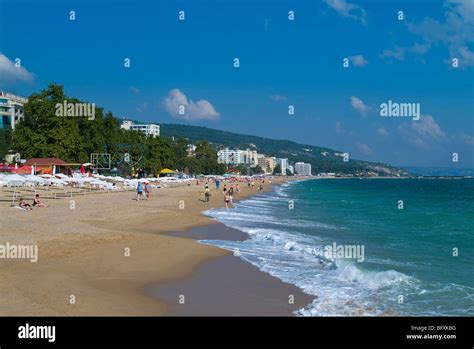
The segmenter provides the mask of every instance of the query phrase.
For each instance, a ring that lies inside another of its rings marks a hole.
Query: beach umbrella
[[[19,174],[30,174],[31,172],[31,166],[29,166],[25,165],[25,166],[20,167],[15,170],[16,173]]]
[[[68,183],[62,180],[57,179],[53,177],[49,179],[50,182],[54,184],[63,185],[67,184]]]
[[[51,178],[52,177],[51,174],[49,174],[45,173],[45,174],[40,175],[40,177],[45,178]]]
[[[81,165],[80,171],[83,176],[85,174],[85,170],[84,165],[85,164]]]
[[[60,173],[56,174],[55,176],[60,178],[61,179],[65,179],[70,178],[64,174]]]
[[[17,174],[13,174],[11,175],[5,177],[5,178],[7,182],[8,183],[12,186],[18,186],[23,185],[26,180],[25,178]]]
[[[26,177],[25,177],[27,181],[36,184],[45,184],[47,181],[44,179],[38,176],[34,175],[26,175]]]
[[[25,181],[25,178],[17,174],[14,174],[6,176],[6,179],[10,181]]]

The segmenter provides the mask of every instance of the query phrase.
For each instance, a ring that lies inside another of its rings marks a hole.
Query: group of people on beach
[[[240,192],[240,187],[238,183],[237,184],[234,191],[234,185],[231,185],[229,189],[227,189],[227,184],[224,184],[222,192],[224,196],[224,200],[225,206],[228,209],[229,205],[233,205],[233,200],[235,195]],[[204,202],[209,203],[210,201],[211,194],[208,181],[205,182],[204,191]],[[215,189],[219,191],[220,185],[220,181],[218,178],[215,182]],[[199,182],[196,183],[199,184]]]
[[[143,194],[144,191],[147,200],[151,198],[152,190],[152,186],[150,182],[146,182],[138,181],[137,186],[137,192],[136,199],[137,201],[142,200],[144,199]]]
[[[262,192],[264,187],[263,186],[265,182],[265,179],[261,179],[263,180],[258,184],[257,189],[260,192]],[[248,181],[247,183],[249,188],[255,188],[255,183],[252,179],[252,181]]]
[[[19,202],[18,207],[19,207],[26,210],[32,210],[34,206],[35,207],[49,207],[49,205],[45,203],[40,199],[39,194],[36,194],[32,204],[27,203],[22,196],[19,200]]]
[[[229,189],[227,187],[227,183],[224,183],[222,191],[224,198],[224,203],[226,208],[232,207],[234,204],[233,200],[235,196],[239,194],[241,190],[240,187],[240,183],[235,183],[231,181]],[[205,182],[204,197],[204,202],[208,203],[210,200],[211,194],[208,181]],[[264,179],[258,184],[257,189],[260,193],[263,191],[265,180]],[[247,184],[249,188],[255,188],[255,181],[246,180]],[[216,178],[215,183],[215,189],[218,190],[220,189],[220,180]],[[199,181],[197,181],[196,184],[199,185]]]
[[[229,189],[227,189],[226,184],[224,184],[223,191],[225,207],[228,208],[230,204],[231,205],[233,206],[233,202],[234,196],[235,195],[233,186],[231,185]],[[240,192],[240,189],[239,190]]]

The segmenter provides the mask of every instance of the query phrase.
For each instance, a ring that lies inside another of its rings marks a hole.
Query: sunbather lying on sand
[[[19,207],[24,209],[27,210],[32,210],[32,206],[30,204],[26,203],[24,199],[22,198],[20,198],[19,201]]]

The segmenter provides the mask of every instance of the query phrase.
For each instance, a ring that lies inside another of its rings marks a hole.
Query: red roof
[[[24,163],[24,165],[31,166],[35,165],[35,164],[39,166],[51,165],[62,166],[69,165],[66,162],[58,158],[31,158]]]
[[[12,171],[18,174],[30,174],[32,170],[32,166],[21,166],[23,167],[18,167],[18,169],[16,170],[13,169]]]

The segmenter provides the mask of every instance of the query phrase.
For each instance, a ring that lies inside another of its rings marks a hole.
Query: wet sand
[[[285,283],[261,271],[254,266],[231,253],[227,253],[225,256],[203,262],[198,267],[191,277],[174,282],[153,284],[144,287],[145,294],[164,300],[169,306],[166,315],[175,316],[230,316],[292,316],[294,311],[308,304],[314,299],[295,286]],[[199,240],[215,239],[226,240],[247,240],[247,234],[220,224],[215,224],[210,226],[196,228],[179,235]]]

